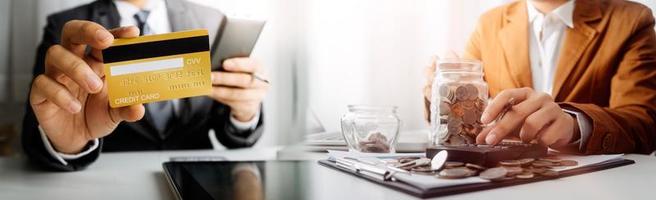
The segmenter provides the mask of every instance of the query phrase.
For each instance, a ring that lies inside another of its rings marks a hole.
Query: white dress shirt
[[[151,34],[159,34],[168,33],[172,31],[171,25],[169,21],[168,12],[165,1],[163,0],[147,0],[143,8],[142,9],[130,3],[119,0],[113,0],[120,15],[120,26],[137,26],[137,21],[133,16],[141,10],[150,10],[146,23],[150,30]],[[41,126],[39,126],[39,130],[46,149],[52,156],[64,165],[68,164],[65,160],[71,160],[80,158],[94,151],[99,145],[98,139],[93,140],[90,147],[77,154],[66,154],[56,151],[51,144]],[[255,129],[260,119],[260,112],[257,112],[251,121],[245,122],[241,122],[230,115],[230,122],[239,130],[243,131]],[[178,100],[173,100],[174,111],[177,116],[179,112]]]
[[[530,65],[532,74],[533,87],[536,91],[540,91],[552,95],[554,80],[554,76],[558,64],[561,46],[564,40],[566,30],[574,28],[573,18],[573,14],[575,6],[575,0],[571,0],[560,6],[549,13],[545,14],[536,9],[530,0],[527,0],[527,6],[530,35],[529,40]],[[581,136],[580,140],[573,142],[579,144],[580,149],[584,148],[585,143],[591,132],[591,125],[589,117],[582,113],[574,110],[562,109],[567,113],[575,115],[578,123]]]

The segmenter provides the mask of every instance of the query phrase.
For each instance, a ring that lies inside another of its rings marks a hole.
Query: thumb
[[[136,104],[138,105],[133,105],[124,107],[116,108],[111,108],[111,112],[114,117],[112,117],[118,121],[116,122],[125,121],[130,122],[134,122],[144,117],[145,111],[143,104]]]

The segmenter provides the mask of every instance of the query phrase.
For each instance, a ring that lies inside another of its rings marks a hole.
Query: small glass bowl
[[[394,153],[398,137],[401,122],[396,113],[397,106],[379,106],[357,105],[348,105],[349,112],[343,115],[341,119],[341,125],[342,133],[346,141],[350,151],[355,151],[369,153]]]

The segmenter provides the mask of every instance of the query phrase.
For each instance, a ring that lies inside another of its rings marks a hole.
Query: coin
[[[410,171],[417,172],[430,172],[435,171],[429,166],[422,166],[420,167],[416,167],[411,169]]]
[[[432,170],[438,170],[442,168],[448,157],[448,151],[443,150],[435,154],[431,160],[430,165]]]
[[[441,84],[439,88],[439,92],[440,96],[445,97],[446,97],[452,92],[448,85],[444,84]]]
[[[472,110],[467,110],[466,112],[465,110],[463,117],[463,121],[465,124],[469,124],[471,125],[476,123],[480,118],[480,114],[479,114]]]
[[[466,87],[462,86],[457,86],[455,94],[456,100],[461,101],[467,100],[469,97],[468,91]]]
[[[478,93],[479,95],[478,89],[472,84],[466,84],[464,86],[467,92],[467,100],[474,100],[478,98]]]
[[[499,164],[505,166],[520,166],[522,163],[518,160],[502,160],[504,161],[500,161]]]
[[[521,179],[529,179],[534,177],[534,174],[531,172],[524,172],[520,174],[518,174],[514,177]]]
[[[446,102],[442,101],[441,103],[440,101],[439,109],[440,109],[439,111],[440,115],[447,115],[451,112],[450,105]]]
[[[447,119],[447,126],[448,134],[453,135],[460,133],[462,130],[462,122],[461,120],[457,118],[452,117]]]
[[[517,166],[509,167],[505,166],[502,168],[504,168],[508,171],[507,176],[511,176],[510,177],[514,176],[523,172],[523,169],[520,167],[515,167]]]
[[[548,169],[545,168],[544,168],[531,167],[527,168],[527,172],[528,171],[535,173],[542,173]]]
[[[390,147],[388,143],[388,141],[384,134],[383,134],[379,132],[373,132],[369,134],[368,134],[366,138],[366,140],[360,141],[358,144],[360,151],[365,152],[381,153],[385,153],[390,151]]]
[[[485,101],[480,99],[476,99],[475,101],[475,105],[478,111],[479,110],[481,111],[484,110],[486,106]]]
[[[544,171],[545,172],[539,173],[539,174],[546,177],[554,177],[559,175],[559,173],[558,172],[553,170],[548,169]]]
[[[559,162],[562,160],[556,157],[543,157],[545,158],[540,158],[537,160],[543,161],[550,162],[554,163]]]
[[[459,167],[455,168],[448,168],[443,170],[439,172],[439,178],[450,179],[456,179],[465,178],[471,176],[472,172],[470,169],[463,167]]]
[[[490,168],[480,173],[479,176],[480,178],[488,180],[499,180],[503,178],[508,174],[508,170],[506,168],[500,167],[496,167],[494,168]]]
[[[399,163],[404,163],[411,162],[415,160],[420,159],[420,157],[400,157],[402,158],[398,158]]]
[[[465,111],[471,111],[475,109],[476,105],[475,101],[466,100],[464,101],[460,101],[458,102],[462,107]]]
[[[578,162],[573,160],[563,160],[559,162],[561,166],[574,166],[578,165]]]
[[[469,169],[481,170],[481,171],[486,169],[488,169],[482,166],[470,163],[466,163],[465,166],[466,167],[471,168]]]
[[[541,160],[536,160],[538,161],[531,162],[532,166],[539,167],[549,167],[555,165],[551,162],[549,162]]]
[[[457,102],[453,104],[450,109],[451,111],[451,112],[450,116],[454,116],[455,117],[460,118],[464,115],[465,111],[465,110],[460,102]]]
[[[465,165],[465,164],[461,162],[456,162],[448,161],[444,163],[444,165],[446,168],[450,168],[461,167]]]
[[[533,158],[523,158],[525,159],[521,159],[519,160],[520,164],[520,165],[524,166],[529,164],[533,162],[534,161],[536,160]]]

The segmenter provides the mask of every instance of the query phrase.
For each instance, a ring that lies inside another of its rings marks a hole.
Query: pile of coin
[[[439,87],[440,101],[439,108],[440,120],[440,124],[446,124],[446,133],[440,139],[440,144],[449,145],[474,144],[476,137],[483,127],[480,121],[481,114],[485,108],[485,101],[481,99],[479,89],[473,84],[464,84],[456,85],[452,84],[444,84]]]
[[[376,153],[386,153],[390,152],[390,145],[388,140],[385,135],[379,132],[372,132],[367,135],[366,140],[359,141],[358,145],[361,152]]]
[[[460,179],[477,176],[480,178],[493,181],[499,181],[517,179],[529,179],[537,177],[554,177],[560,174],[553,169],[561,167],[578,165],[577,161],[571,160],[563,160],[557,157],[533,158],[528,158],[516,160],[512,160],[500,161],[496,167],[490,168],[470,163],[456,162],[446,162],[439,171],[431,170],[430,159],[417,157],[403,157],[397,159],[393,166],[400,169],[408,171],[412,173],[426,175],[435,175],[439,178],[446,179]]]

